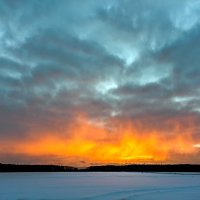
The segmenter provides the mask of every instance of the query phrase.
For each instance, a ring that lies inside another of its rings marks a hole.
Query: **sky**
[[[59,164],[80,166],[97,164],[152,163],[200,163],[200,32],[200,0],[81,0],[42,0],[0,0],[0,163]]]

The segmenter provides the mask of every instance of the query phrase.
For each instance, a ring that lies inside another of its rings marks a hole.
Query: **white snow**
[[[103,172],[94,173],[90,172],[88,173],[0,173],[0,200],[75,200],[117,200],[179,200],[177,199],[186,200],[200,200],[200,173],[133,173],[121,172],[117,173]]]

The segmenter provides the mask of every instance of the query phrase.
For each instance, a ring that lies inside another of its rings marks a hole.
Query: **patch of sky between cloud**
[[[4,37],[5,31],[3,30],[3,26],[2,26],[0,21],[0,44],[1,46],[3,35]]]
[[[55,87],[51,89],[51,93],[50,93],[52,98],[56,98],[58,94],[62,91],[72,91],[77,89],[78,87],[76,83],[72,81],[58,81],[60,82],[55,82],[54,86]],[[46,91],[44,90],[39,91],[41,90],[38,91],[41,92],[43,91],[45,93]],[[49,90],[47,87],[47,92]]]
[[[105,43],[104,46],[108,53],[113,55],[121,59],[124,63],[126,67],[127,67],[134,63],[139,57],[139,48],[137,48],[136,44],[135,46],[130,44],[125,43],[122,41],[117,41],[119,42],[114,41],[107,43]]]
[[[149,84],[154,83],[158,83],[163,79],[169,77],[171,72],[172,66],[168,64],[163,65],[155,64],[156,65],[151,65],[142,70],[141,70],[138,72],[136,72],[135,76],[133,80],[133,81],[135,84],[143,86]]]
[[[7,77],[14,78],[15,79],[19,79],[20,80],[22,76],[22,74],[20,72],[14,71],[7,69],[0,69],[0,73]]]
[[[113,118],[114,117],[117,116],[121,114],[121,112],[117,110],[112,110],[110,114]]]
[[[196,112],[200,113],[200,107],[196,107],[198,108],[194,108],[193,111]]]
[[[200,1],[188,1],[185,5],[183,9],[180,9],[175,12],[171,13],[170,18],[176,28],[181,30],[184,31],[188,31],[194,27],[198,22],[200,9]]]
[[[104,94],[108,93],[111,89],[116,89],[118,86],[116,81],[112,79],[107,79],[109,80],[105,80],[98,83],[95,88],[97,92],[102,93],[100,94]]]
[[[186,106],[192,101],[197,100],[197,97],[193,96],[185,96],[179,97],[181,96],[176,96],[172,98],[172,100],[173,102],[178,104],[182,107]],[[196,108],[191,109],[195,112],[200,112],[200,109]]]
[[[174,97],[171,99],[175,102],[180,103],[184,103],[195,99],[195,97],[180,97],[176,96],[178,97]]]

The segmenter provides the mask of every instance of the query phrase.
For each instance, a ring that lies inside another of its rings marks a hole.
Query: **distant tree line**
[[[200,165],[181,164],[174,164],[170,165],[168,164],[164,165],[154,164],[156,165],[150,164],[135,164],[133,165],[114,165],[96,166],[91,166],[85,169],[85,171],[91,171],[96,172],[100,171],[105,172],[143,172],[200,172]]]
[[[1,164],[0,162],[0,172],[200,172],[200,165],[186,164],[161,164],[163,165],[157,164],[141,164],[121,165],[110,165],[96,166],[92,166],[84,168],[79,168],[67,166],[55,165],[27,165],[7,164]]]
[[[77,168],[73,167],[66,166],[52,165],[26,165],[10,164],[0,164],[0,172],[63,172],[67,171],[70,172],[77,171]]]

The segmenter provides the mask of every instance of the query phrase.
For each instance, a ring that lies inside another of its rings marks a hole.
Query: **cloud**
[[[83,2],[78,0],[60,1],[51,0],[37,1],[2,1],[0,3],[0,117],[0,139],[20,139],[34,134],[39,135],[42,129],[48,131],[54,130],[59,135],[67,124],[80,113],[85,113],[93,120],[107,121],[117,118],[122,119],[131,119],[134,123],[139,121],[144,126],[161,131],[175,124],[172,119],[176,121],[187,121],[190,117],[195,121],[189,125],[194,128],[191,133],[196,139],[199,129],[198,124],[200,120],[200,109],[199,105],[200,93],[199,87],[200,83],[199,52],[200,18],[199,14],[200,6],[200,0],[153,1],[147,0],[132,1],[128,0],[121,1],[109,0],[98,1],[94,0],[87,0]]]

